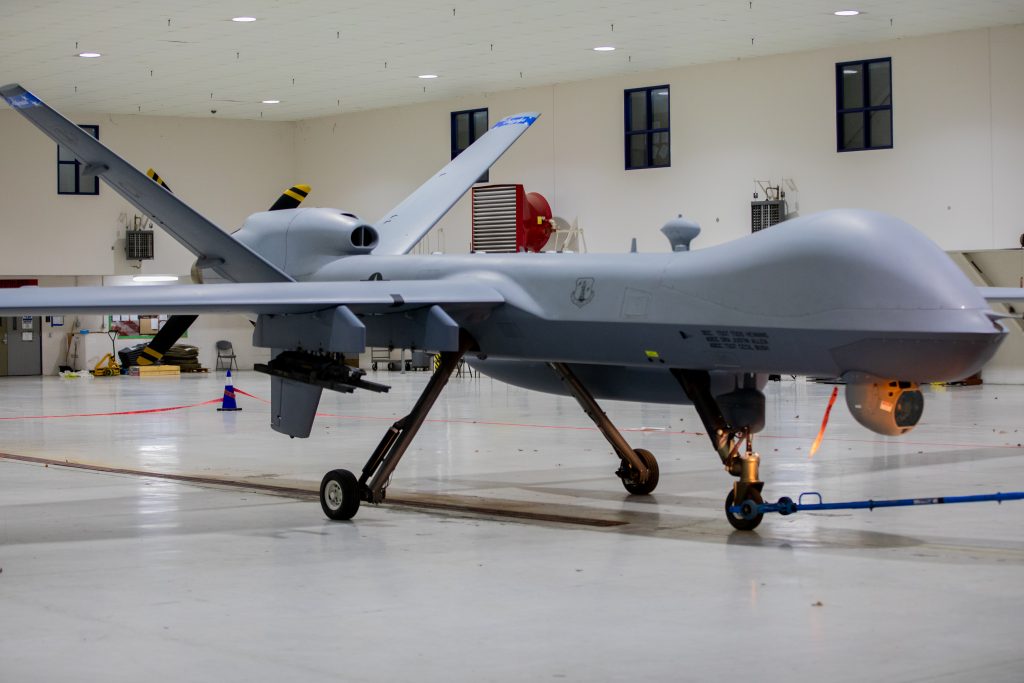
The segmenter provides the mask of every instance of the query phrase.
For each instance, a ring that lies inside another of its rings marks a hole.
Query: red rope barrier
[[[221,398],[216,398],[210,400],[198,403],[186,405],[148,409],[127,411],[120,411],[101,413],[85,413],[54,415],[17,416],[5,417],[0,417],[0,420],[6,421],[68,418],[85,417],[117,416],[156,413],[175,411],[185,409],[193,408],[221,402]]]

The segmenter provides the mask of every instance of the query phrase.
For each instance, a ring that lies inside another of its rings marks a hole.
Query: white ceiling
[[[232,0],[228,2],[125,0],[0,0],[0,83],[19,82],[58,108],[82,112],[209,116],[212,108],[220,118],[291,120],[663,68],[974,28],[1024,23],[1024,0],[726,0],[691,2],[676,0],[519,0],[512,2],[449,0]],[[851,6],[865,13],[851,19],[833,16],[832,11]],[[255,15],[256,23],[234,23],[231,16]],[[81,59],[78,51],[103,52],[100,59]],[[616,45],[615,52],[593,52],[597,45]],[[437,73],[437,80],[418,80],[422,73]],[[281,105],[262,105],[263,99],[280,99]]]

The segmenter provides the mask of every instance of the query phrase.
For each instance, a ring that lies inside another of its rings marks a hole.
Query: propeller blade
[[[297,208],[308,195],[311,190],[310,186],[301,184],[293,186],[284,192],[268,210],[272,211]]]
[[[154,169],[148,168],[146,174],[148,177],[168,191],[171,192],[171,190],[164,180],[156,173]]]
[[[158,363],[166,353],[180,338],[188,329],[198,316],[194,315],[172,315],[145,348],[141,352],[136,361],[139,365],[152,365]]]

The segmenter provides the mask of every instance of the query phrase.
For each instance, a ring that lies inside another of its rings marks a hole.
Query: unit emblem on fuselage
[[[594,278],[580,278],[576,280],[575,287],[571,295],[572,303],[578,307],[582,307],[591,302],[594,297]]]

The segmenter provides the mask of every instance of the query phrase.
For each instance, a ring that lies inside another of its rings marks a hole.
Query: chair
[[[235,370],[239,369],[231,341],[219,340],[216,344],[217,353],[215,370],[225,369],[230,370],[233,364]]]

